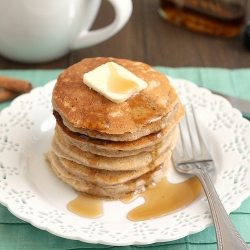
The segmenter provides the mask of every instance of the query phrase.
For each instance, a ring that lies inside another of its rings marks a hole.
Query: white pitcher
[[[93,31],[89,31],[99,11],[101,0],[0,0],[0,54],[3,56],[12,60],[27,63],[39,63],[54,60],[63,56],[72,50],[84,48],[97,44],[106,40],[118,32],[126,24],[130,17],[132,12],[132,4],[131,0],[109,0],[113,7],[115,12],[115,18],[113,22],[107,26]]]

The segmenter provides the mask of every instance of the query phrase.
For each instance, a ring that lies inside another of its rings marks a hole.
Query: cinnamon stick
[[[19,93],[7,90],[4,90],[0,92],[0,102],[2,102],[13,99],[19,95],[21,94]]]
[[[33,87],[31,83],[27,81],[18,79],[5,76],[0,76],[0,88],[11,91],[21,93],[26,93],[30,92],[30,91]]]

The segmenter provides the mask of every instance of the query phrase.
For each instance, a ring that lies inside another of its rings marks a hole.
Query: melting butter
[[[120,94],[124,94],[129,93],[134,90],[137,91],[139,87],[138,83],[136,81],[127,79],[119,75],[118,71],[115,65],[109,62],[108,67],[110,71],[110,74],[107,81],[108,89],[109,90],[112,92]]]
[[[124,101],[131,97],[135,93],[139,92],[147,87],[147,83],[123,67],[113,62],[109,62],[102,65],[89,72],[84,74],[83,78],[83,82],[88,86],[104,96],[108,99],[116,103],[119,103]]]

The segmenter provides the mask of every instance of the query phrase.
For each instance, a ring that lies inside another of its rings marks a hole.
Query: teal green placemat
[[[132,250],[136,249],[175,250],[217,250],[216,241],[213,225],[199,233],[185,237],[176,241],[155,243],[150,245],[116,247],[97,244],[90,244],[74,240],[64,239],[34,227],[28,223],[17,218],[8,211],[4,206],[0,205],[0,250],[49,250],[69,250],[92,249],[121,249]],[[212,90],[220,91],[224,93],[250,100],[249,88],[250,86],[250,69],[226,70],[228,69],[194,68],[176,68],[154,67],[163,73],[173,77],[187,79],[195,83],[199,86],[206,87]],[[42,86],[51,80],[56,79],[63,70],[59,69],[57,70],[0,70],[0,74],[30,81],[35,87]],[[248,244],[250,243],[250,198],[247,198],[237,210],[233,212],[230,216],[234,224]],[[8,106],[10,102],[0,103],[0,110]]]
[[[181,78],[189,80],[200,86],[216,91],[224,93],[230,95],[245,99],[250,100],[250,92],[248,91],[250,86],[250,69],[237,69],[233,70],[216,68],[173,68],[159,67],[155,67],[158,71],[176,78]]]
[[[170,68],[157,66],[154,68],[165,74],[175,78],[181,78],[189,80],[201,87],[208,88],[208,89],[229,95],[248,100],[250,100],[250,94],[249,90],[250,86],[250,69],[236,69],[234,70],[218,68]],[[250,119],[250,114],[243,114],[246,118]]]

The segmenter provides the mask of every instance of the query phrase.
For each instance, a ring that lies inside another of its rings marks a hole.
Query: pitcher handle
[[[111,37],[115,34],[120,30],[122,29],[129,19],[132,13],[132,0],[108,0],[112,5],[114,9],[115,13],[115,18],[113,22],[107,26],[93,31],[87,31],[80,33],[73,43],[71,45],[70,49],[72,50],[79,49],[95,45],[106,40]]]

